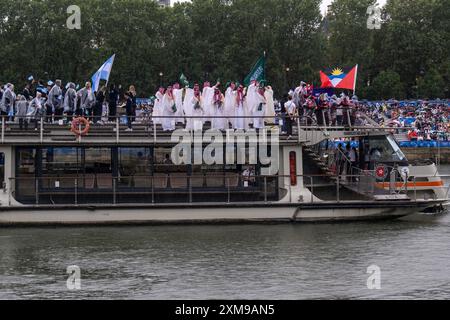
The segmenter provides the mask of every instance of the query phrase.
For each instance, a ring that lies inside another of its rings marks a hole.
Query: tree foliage
[[[116,58],[110,81],[124,85],[135,84],[141,97],[154,94],[162,79],[165,85],[175,82],[182,72],[192,81],[242,80],[258,57],[265,51],[267,55],[267,79],[278,93],[302,80],[320,85],[319,70],[329,66],[344,66],[360,65],[357,87],[360,96],[379,98],[387,94],[412,97],[419,93],[429,96],[448,96],[449,70],[449,33],[450,9],[448,0],[389,0],[384,13],[381,30],[368,30],[367,25],[367,8],[375,0],[335,0],[327,16],[323,17],[320,12],[320,0],[195,0],[162,9],[154,0],[80,0],[76,2],[81,9],[81,30],[70,30],[66,27],[67,7],[74,3],[70,0],[1,0],[0,5],[0,82],[13,82],[19,86],[23,85],[27,76],[31,74],[44,80],[60,78],[64,81],[74,81],[81,84],[89,79],[102,63],[115,52]],[[396,87],[381,92],[370,86],[381,85],[384,78]]]
[[[400,76],[397,72],[393,71],[383,71],[374,78],[372,86],[368,90],[368,94],[369,98],[376,99],[376,98],[387,99],[393,98],[396,99],[401,99],[405,98],[404,90],[403,85],[401,81]]]

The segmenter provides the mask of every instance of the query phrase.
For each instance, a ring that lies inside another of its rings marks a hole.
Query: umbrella
[[[401,123],[397,120],[390,120],[389,122],[388,120],[387,126],[395,126],[393,125],[401,126]]]

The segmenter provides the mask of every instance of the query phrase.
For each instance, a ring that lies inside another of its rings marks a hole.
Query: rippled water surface
[[[369,223],[337,224],[214,226],[185,226],[41,229],[0,229],[0,299],[48,298],[155,299],[291,299],[326,298],[450,298],[450,215],[416,220]],[[69,291],[66,286],[66,267],[77,264],[81,270],[81,290]],[[377,264],[381,269],[381,290],[367,290],[367,266]]]
[[[290,299],[367,299],[371,298],[382,299],[450,299],[450,215],[413,217],[395,221],[331,224],[192,226],[109,227],[89,228],[0,228],[0,299],[89,299]],[[71,291],[66,288],[66,267],[77,264],[81,270],[81,290]],[[367,289],[367,268],[374,264],[381,268],[381,290]]]

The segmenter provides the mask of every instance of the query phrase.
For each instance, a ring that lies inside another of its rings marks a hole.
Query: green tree
[[[405,96],[404,91],[404,87],[401,81],[399,74],[394,71],[389,70],[380,72],[374,79],[372,84],[368,91],[369,98],[374,99],[392,99],[390,98],[399,99],[403,99]]]
[[[448,25],[450,18],[450,4],[448,0],[389,0],[385,8],[386,20],[382,28],[382,35],[374,48],[379,61],[378,69],[392,69],[401,75],[401,79],[405,83],[408,96],[414,96],[413,89],[416,84],[416,78],[421,77],[422,73],[444,63],[449,60],[449,30]]]
[[[156,90],[160,81],[159,73],[163,72],[164,85],[177,81],[182,72],[190,81],[243,80],[258,57],[266,50],[267,56],[267,79],[279,96],[286,90],[286,81],[292,88],[301,80],[320,85],[319,71],[326,67],[359,65],[357,92],[360,97],[381,98],[368,83],[373,85],[383,70],[391,70],[400,76],[401,92],[411,97],[416,95],[420,81],[420,93],[436,95],[441,85],[442,96],[449,97],[450,69],[450,7],[449,0],[389,0],[385,10],[385,16],[380,30],[368,30],[367,25],[367,8],[376,0],[335,0],[324,20],[320,13],[321,0],[197,0],[162,8],[153,0],[77,0],[81,10],[81,30],[70,30],[66,27],[67,7],[74,2],[70,0],[1,0],[0,5],[0,82],[12,82],[20,90],[29,74],[46,81],[60,78],[65,82],[72,81],[81,84],[90,79],[92,75],[107,58],[115,53],[116,57],[110,80],[125,87],[134,83],[140,96],[151,96]]]
[[[368,29],[367,25],[368,17],[367,11],[368,7],[375,4],[376,0],[336,0],[332,4],[328,13],[325,18],[328,26],[327,30],[328,44],[326,53],[329,66],[349,66],[359,65],[359,72],[357,82],[358,91],[363,92],[365,85],[370,79],[371,75],[379,73],[373,68],[374,60],[375,60],[373,46],[375,35],[379,33],[379,30]]]
[[[443,77],[439,73],[436,69],[432,69],[426,73],[424,77],[419,79],[417,84],[418,88],[418,97],[431,99],[438,98],[443,98],[445,95],[445,90],[444,92],[445,85]]]

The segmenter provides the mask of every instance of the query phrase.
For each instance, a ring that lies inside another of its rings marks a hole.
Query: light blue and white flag
[[[114,62],[115,57],[115,53],[104,63],[92,77],[92,88],[94,92],[97,91],[99,86],[100,80],[105,80],[108,82],[112,67]]]

